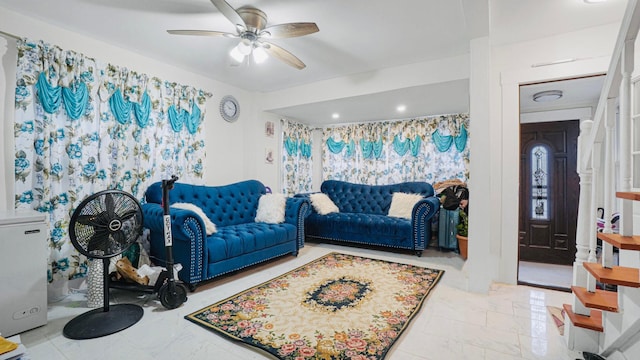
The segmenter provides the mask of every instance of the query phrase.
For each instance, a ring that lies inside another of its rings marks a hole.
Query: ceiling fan
[[[188,35],[236,38],[240,39],[239,44],[231,51],[230,55],[238,64],[243,63],[248,56],[253,55],[253,60],[257,63],[263,62],[270,55],[298,69],[307,67],[301,60],[285,49],[268,41],[274,39],[297,37],[315,33],[319,30],[316,24],[309,22],[287,23],[267,27],[267,15],[262,11],[254,7],[246,5],[236,9],[232,8],[225,0],[210,0],[217,9],[236,26],[236,33],[204,30],[167,30],[168,33],[178,35]]]

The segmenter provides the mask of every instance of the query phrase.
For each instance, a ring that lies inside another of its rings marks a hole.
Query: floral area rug
[[[444,271],[337,253],[331,253],[290,272],[185,316],[189,320],[204,327],[261,349],[280,359],[350,359],[359,360],[383,359],[391,347],[419,310],[426,297],[440,279]]]

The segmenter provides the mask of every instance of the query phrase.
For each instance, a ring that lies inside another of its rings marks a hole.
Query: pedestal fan
[[[140,204],[136,198],[125,192],[118,190],[103,190],[84,199],[72,214],[69,227],[69,234],[71,242],[80,253],[92,259],[102,259],[104,269],[103,274],[104,303],[103,308],[95,309],[77,316],[66,324],[63,330],[64,337],[75,339],[88,339],[100,337],[112,334],[128,328],[140,320],[143,315],[143,310],[140,306],[133,304],[119,304],[109,306],[109,280],[108,271],[111,258],[120,254],[136,241],[142,232],[143,222],[143,217]]]

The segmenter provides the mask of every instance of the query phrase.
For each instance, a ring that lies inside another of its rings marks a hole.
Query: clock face
[[[220,113],[224,120],[231,122],[237,120],[240,110],[238,102],[233,96],[228,95],[228,96],[223,97],[220,103]]]

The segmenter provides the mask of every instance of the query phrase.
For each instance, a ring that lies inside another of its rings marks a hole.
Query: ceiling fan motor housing
[[[267,15],[262,11],[256,8],[249,6],[242,6],[236,10],[238,14],[244,21],[248,30],[256,33],[265,28],[267,24]]]

